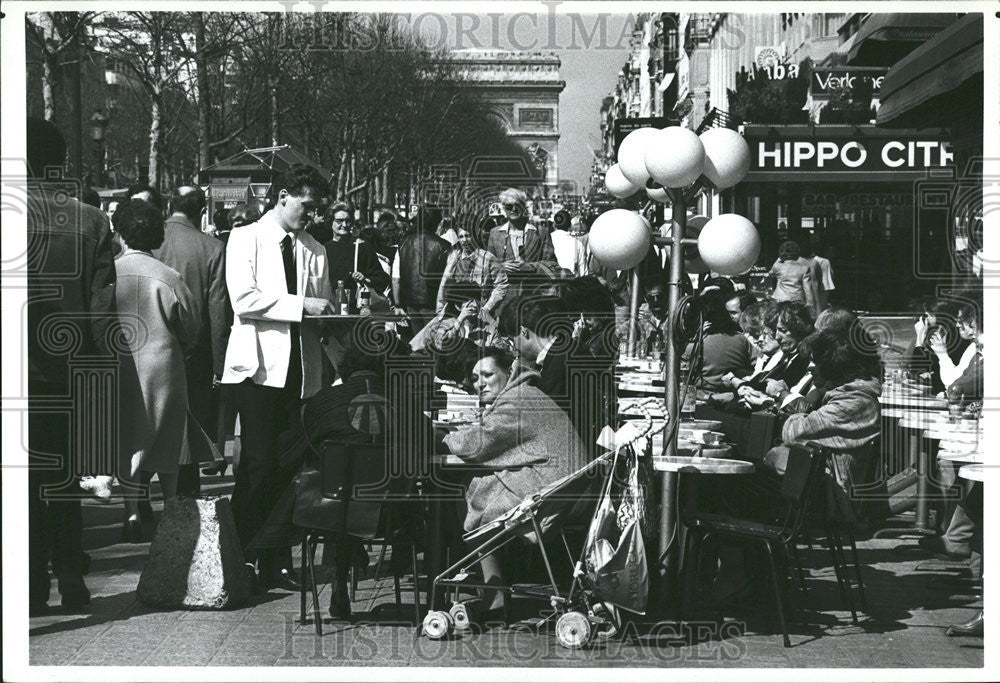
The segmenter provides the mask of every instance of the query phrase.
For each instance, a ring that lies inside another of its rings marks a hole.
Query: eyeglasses
[[[512,203],[506,203],[502,205],[504,209],[510,211],[515,209],[520,210],[523,208],[520,204]]]

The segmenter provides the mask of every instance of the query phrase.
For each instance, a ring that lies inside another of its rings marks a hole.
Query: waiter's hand
[[[327,313],[332,312],[332,307],[329,301],[325,299],[313,297],[304,297],[303,302],[303,310],[306,315],[315,316]]]
[[[363,273],[359,272],[351,272],[350,274],[351,278],[358,282],[365,282],[366,279]]]

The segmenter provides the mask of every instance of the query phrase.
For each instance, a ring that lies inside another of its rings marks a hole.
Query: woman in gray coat
[[[119,206],[114,217],[115,232],[124,243],[124,249],[115,262],[117,278],[116,296],[119,315],[128,327],[134,327],[138,332],[128,338],[152,434],[146,447],[131,454],[122,454],[131,461],[122,463],[120,473],[147,485],[155,472],[158,476],[164,499],[172,498],[176,493],[178,465],[193,462],[188,440],[188,408],[185,372],[185,356],[196,342],[200,326],[199,304],[177,272],[154,258],[151,253],[164,240],[164,223],[160,212],[143,200],[132,200]],[[134,542],[142,539],[136,499],[126,499],[128,517],[125,524],[125,539]]]
[[[444,441],[450,452],[482,468],[469,482],[466,494],[468,508],[464,524],[465,531],[470,531],[495,519],[518,504],[525,498],[572,472],[572,454],[583,452],[583,445],[567,415],[554,401],[530,383],[538,380],[538,372],[523,370],[511,377],[512,358],[501,350],[487,348],[472,372],[472,380],[484,408],[477,423],[447,435]],[[501,584],[502,578],[498,557],[491,556],[481,561],[485,584]],[[497,592],[493,597],[490,610],[503,607],[503,593]]]

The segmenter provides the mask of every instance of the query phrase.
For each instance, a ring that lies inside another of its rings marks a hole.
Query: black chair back
[[[826,450],[818,444],[811,443],[805,446],[797,445],[790,446],[785,470],[780,491],[781,497],[788,503],[788,511],[783,525],[785,537],[789,540],[799,532],[805,518],[812,506],[825,502],[820,485],[826,459]]]

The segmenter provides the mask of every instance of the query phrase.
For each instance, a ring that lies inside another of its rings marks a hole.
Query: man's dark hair
[[[26,123],[26,141],[28,172],[31,178],[45,178],[46,168],[63,168],[67,150],[65,139],[60,131],[52,122],[28,116]]]
[[[81,197],[81,201],[85,204],[92,206],[99,209],[101,208],[102,204],[100,196],[97,191],[92,188],[88,187],[83,189]]]
[[[778,303],[776,324],[780,324],[786,328],[797,341],[801,341],[813,333],[815,319],[811,308],[802,302],[792,301],[783,301]]]
[[[698,302],[703,321],[708,324],[707,334],[735,334],[740,330],[729,314],[725,307],[725,303],[729,298],[726,293],[718,290],[712,290],[700,294]]]
[[[542,337],[548,337],[571,331],[572,323],[563,300],[557,296],[529,294],[512,300],[504,308],[500,317],[499,328],[502,334],[509,337],[516,337],[520,332],[520,328],[523,327]]]
[[[251,203],[241,203],[229,210],[228,219],[230,229],[254,223],[260,219],[261,213],[256,202]]]
[[[586,317],[610,317],[614,315],[614,301],[607,287],[602,284],[596,276],[591,275],[558,282],[562,283],[561,294],[566,310],[575,318],[582,314]]]
[[[809,338],[809,352],[819,374],[831,385],[838,386],[859,379],[875,379],[872,375],[873,367],[870,359],[857,348],[848,331],[830,329],[818,332]]]
[[[129,199],[121,203],[114,214],[113,221],[115,230],[130,249],[150,251],[161,246],[164,239],[164,221],[161,212],[150,203],[139,199]]]
[[[420,215],[420,231],[435,233],[442,220],[443,214],[439,207],[427,205],[421,208]]]
[[[294,164],[278,175],[272,182],[270,193],[272,206],[276,203],[281,190],[287,191],[290,195],[298,197],[306,193],[306,188],[311,188],[315,199],[321,199],[327,195],[327,182],[315,167],[307,164]]]
[[[139,182],[128,187],[128,198],[134,198],[137,194],[149,193],[149,200],[144,200],[162,212],[164,208],[164,203],[161,194],[149,184],[145,182]]]
[[[193,223],[198,226],[202,211],[205,207],[206,203],[206,199],[203,191],[199,187],[187,185],[176,188],[171,199],[171,210],[174,212],[179,212],[183,214]]]
[[[552,229],[567,231],[570,230],[572,218],[569,212],[563,209],[556,212],[552,219]]]

